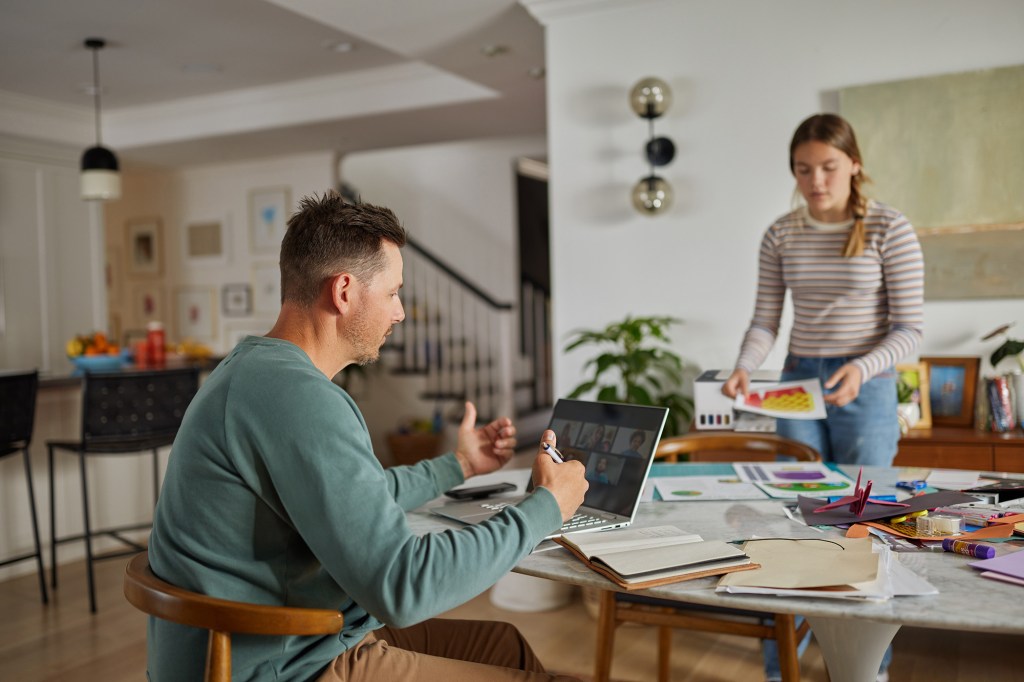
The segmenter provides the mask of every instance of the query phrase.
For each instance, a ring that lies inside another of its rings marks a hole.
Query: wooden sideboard
[[[1019,429],[1006,433],[995,433],[960,427],[937,427],[929,429],[914,429],[901,438],[893,465],[961,469],[984,471],[1024,472],[1024,432]]]

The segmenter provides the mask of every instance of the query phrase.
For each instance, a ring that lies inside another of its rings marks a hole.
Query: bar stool
[[[31,466],[29,447],[33,432],[38,382],[38,371],[20,373],[0,374],[0,459],[21,451],[23,457],[31,517],[35,552],[20,555],[0,561],[0,567],[29,559],[36,558],[42,602],[47,605],[48,600],[39,533]]]
[[[91,527],[86,459],[90,456],[107,455],[129,455],[151,453],[153,468],[152,478],[154,507],[158,496],[160,483],[158,449],[172,444],[187,407],[199,388],[198,367],[140,372],[86,373],[84,380],[81,438],[77,441],[48,441],[51,542],[51,586],[57,588],[57,544],[85,540],[90,611],[96,613],[95,585],[93,565],[95,561],[134,554],[146,548],[122,534],[126,532],[151,528],[152,522],[97,529]],[[82,497],[83,533],[61,537],[57,535],[54,454],[63,451],[78,456]],[[113,550],[97,556],[93,553],[92,538],[98,535],[107,536],[127,546],[127,550]]]

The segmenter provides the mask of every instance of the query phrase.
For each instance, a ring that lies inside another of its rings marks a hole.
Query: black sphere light
[[[647,119],[649,130],[648,140],[645,144],[644,151],[649,167],[649,174],[637,182],[632,191],[631,198],[634,209],[645,215],[656,215],[665,211],[671,206],[673,197],[672,188],[664,179],[655,173],[655,168],[667,165],[675,158],[675,144],[667,137],[654,135],[654,119],[663,115],[672,103],[671,91],[667,83],[657,78],[649,77],[641,80],[634,85],[629,94],[630,106],[639,117]]]

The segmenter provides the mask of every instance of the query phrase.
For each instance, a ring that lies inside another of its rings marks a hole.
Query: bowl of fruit
[[[88,335],[77,335],[66,343],[66,351],[69,358],[78,370],[94,372],[113,371],[119,369],[125,361],[120,348],[116,343],[111,343],[104,332],[95,332]]]

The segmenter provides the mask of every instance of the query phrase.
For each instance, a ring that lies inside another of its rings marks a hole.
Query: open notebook
[[[566,460],[574,459],[584,464],[590,487],[577,514],[549,537],[554,537],[566,532],[600,530],[627,526],[633,521],[668,414],[668,408],[562,399],[556,403],[548,428],[555,432],[557,446]],[[523,495],[442,505],[431,509],[433,513],[469,524],[478,523],[500,512],[505,506],[518,504]],[[533,489],[532,479],[527,488],[528,493]]]

